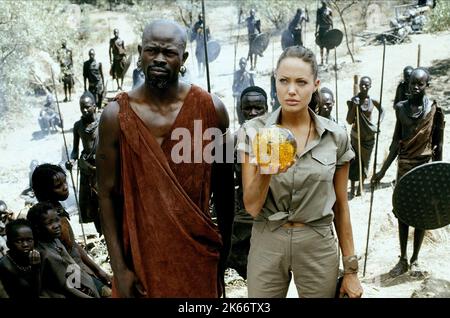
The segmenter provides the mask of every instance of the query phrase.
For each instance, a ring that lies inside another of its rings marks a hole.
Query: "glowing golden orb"
[[[263,167],[266,166],[279,166],[280,171],[281,170],[292,164],[295,159],[297,148],[297,143],[294,134],[288,129],[278,125],[274,125],[266,128],[260,128],[254,138],[252,144],[253,151],[256,157],[257,164]]]

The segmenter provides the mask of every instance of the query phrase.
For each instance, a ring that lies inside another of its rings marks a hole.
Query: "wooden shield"
[[[284,50],[288,47],[292,46],[295,44],[293,36],[291,32],[287,29],[285,30],[284,30],[281,36],[281,45],[283,50]]]
[[[257,54],[261,55],[267,48],[269,43],[270,37],[268,33],[260,33],[254,38],[251,44],[251,51],[253,54]]]
[[[317,36],[316,39],[316,43],[318,46],[322,46],[328,49],[329,50],[333,49],[341,44],[343,38],[343,34],[340,30],[336,29],[333,29],[328,31],[321,37]]]
[[[217,41],[213,40],[211,40],[207,42],[208,56],[208,61],[209,63],[214,61],[215,60],[216,60],[219,55],[221,50],[221,46],[220,45]]]
[[[398,182],[395,188],[393,196],[393,202],[394,214],[404,223],[415,228],[427,230],[440,228],[450,224],[450,163],[442,162],[433,162],[416,167],[404,175]]]

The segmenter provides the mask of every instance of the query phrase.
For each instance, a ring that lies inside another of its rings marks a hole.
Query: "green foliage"
[[[435,32],[449,30],[450,28],[450,1],[438,1],[435,8],[431,10],[431,14],[427,17],[429,18],[426,28],[427,32]]]
[[[39,62],[43,63],[36,54],[40,52],[46,52],[50,57],[55,58],[55,52],[60,46],[62,39],[66,39],[68,47],[72,47],[77,32],[73,26],[73,17],[67,9],[67,1],[8,1],[0,0],[0,36],[0,117],[4,118],[8,113],[25,111],[24,102],[31,90],[30,83],[34,77],[31,70]]]

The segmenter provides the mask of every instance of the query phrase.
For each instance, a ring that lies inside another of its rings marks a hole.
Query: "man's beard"
[[[151,74],[150,75],[151,66],[149,66],[146,73],[146,77],[150,86],[154,88],[161,89],[166,89],[170,84],[174,82],[175,80],[169,70],[166,75],[155,76]]]

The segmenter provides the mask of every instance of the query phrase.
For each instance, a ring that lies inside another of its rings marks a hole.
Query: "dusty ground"
[[[36,98],[35,104],[14,128],[0,135],[0,198],[6,201],[9,207],[16,212],[23,210],[24,202],[19,195],[28,185],[28,167],[31,160],[35,159],[42,163],[46,162],[59,163],[64,156],[63,139],[60,132],[46,137],[40,136],[37,115],[44,98]],[[395,281],[384,281],[383,277],[397,261],[399,252],[397,236],[396,221],[391,212],[392,188],[388,185],[395,177],[396,167],[393,163],[383,180],[388,186],[375,192],[367,270],[365,277],[361,277],[365,291],[364,297],[410,297],[423,281],[414,279],[407,274]],[[383,97],[383,102],[386,112],[385,118],[381,125],[381,133],[379,141],[378,169],[386,156],[395,122],[395,118],[392,106],[396,86],[406,65],[416,65],[418,43],[422,46],[421,66],[431,66],[434,61],[448,59],[450,50],[450,31],[431,35],[427,34],[411,36],[411,43],[392,46],[387,45]],[[248,50],[244,26],[239,30],[231,27],[231,19],[220,19],[224,16],[237,17],[232,7],[211,11],[210,19],[219,23],[211,27],[212,35],[223,45],[219,58],[210,65],[212,91],[221,97],[226,105],[233,121],[233,101],[231,91],[235,44],[228,41],[232,33],[235,37],[239,32],[240,39],[237,49],[237,60],[246,54]],[[346,114],[345,101],[352,96],[352,75],[369,75],[373,81],[371,95],[378,100],[380,96],[382,46],[359,47],[358,41],[355,46],[359,49],[354,57],[360,62],[352,64],[343,47],[338,48],[338,63],[340,67],[338,85],[338,119],[342,122]],[[98,60],[103,63],[105,75],[108,79],[108,90],[114,90],[116,86],[107,74],[109,69],[108,44],[113,28],[119,28],[121,37],[128,43],[136,43],[140,37],[133,33],[132,18],[121,12],[95,12],[90,17],[91,22],[95,27],[92,31],[98,36],[91,36],[103,40],[90,43],[84,47],[72,48],[82,51],[82,56],[87,58],[87,52],[92,46],[96,51]],[[450,271],[448,267],[450,260],[450,229],[447,227],[427,233],[420,257],[421,263],[431,276],[450,281]],[[366,194],[361,198],[353,199],[350,203],[355,245],[357,254],[362,256],[361,267],[363,263],[365,247],[370,194]],[[263,57],[258,60],[255,82],[269,93],[270,89],[269,75],[281,51],[280,36],[274,36]],[[77,101],[82,92],[82,87],[78,82],[72,102],[60,104],[66,127],[66,135],[69,151],[71,151],[72,137],[70,129],[74,122],[80,117]],[[245,282],[232,274],[229,277],[229,296],[246,297]],[[196,61],[193,52],[187,63],[191,81],[206,88],[206,79],[197,77]],[[322,85],[335,90],[334,75],[323,67],[321,71]],[[438,101],[449,97],[442,92],[443,81],[433,90]],[[131,88],[132,63],[124,84],[125,89]],[[72,218],[72,224],[77,234],[82,234],[75,213]],[[444,161],[450,161],[450,148],[447,141],[444,147]],[[85,234],[95,234],[95,228],[90,224],[84,226]],[[313,48],[313,35],[308,31],[305,43]],[[296,297],[296,291],[291,288],[288,297]],[[442,80],[448,79],[449,65],[447,60],[447,74],[442,76]],[[446,124],[446,136],[450,136],[450,125]],[[330,54],[330,64],[335,57]],[[230,127],[237,127],[237,120]],[[115,92],[109,92],[108,96],[113,96]],[[450,90],[447,82],[446,91]],[[81,59],[74,63],[82,63]],[[62,100],[60,91],[58,98]],[[410,240],[409,247],[413,246]]]

